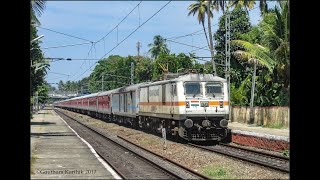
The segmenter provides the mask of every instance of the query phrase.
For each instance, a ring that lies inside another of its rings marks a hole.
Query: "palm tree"
[[[277,65],[275,69],[276,71],[275,75],[279,74],[284,81],[285,87],[288,87],[289,84],[290,74],[290,22],[289,5],[287,1],[282,1],[284,2],[280,2],[280,8],[276,7],[275,6],[274,13],[268,13],[264,15],[264,18],[260,25],[261,30],[262,34],[262,44],[270,48],[273,53],[275,60],[277,60]],[[274,77],[278,80],[278,75]]]
[[[210,0],[206,3],[208,3],[207,13],[208,21],[208,26],[209,36],[210,44],[209,49],[210,47],[211,56],[213,68],[213,72],[215,76],[217,75],[215,63],[213,57],[214,57],[213,44],[213,39],[211,27],[211,17],[212,19],[211,15],[212,13],[210,9],[212,5],[212,1]]]
[[[213,59],[214,54],[213,47],[213,43],[211,27],[211,19],[213,16],[213,12],[212,14],[211,8],[214,9],[214,7],[211,1],[212,0],[207,1],[203,0],[197,0],[197,2],[193,4],[191,4],[188,8],[189,11],[188,16],[192,14],[193,16],[197,13],[198,13],[198,17],[197,18],[199,22],[199,24],[201,23],[203,27],[205,35],[210,51],[211,54],[213,67],[214,75],[216,75],[216,70],[215,63]],[[206,14],[208,18],[208,24],[209,40],[208,38],[205,26],[204,25]]]
[[[199,1],[195,3],[190,5],[188,8],[189,12],[188,15],[189,17],[192,13],[193,17],[197,12],[198,14],[197,18],[200,25],[200,22],[203,28],[204,32],[207,42],[207,43],[210,48],[210,44],[207,35],[206,29],[204,25],[206,13],[207,11],[207,5],[205,1],[203,0],[197,0]],[[211,11],[211,16],[213,17],[212,13]]]
[[[31,21],[36,24],[40,25],[40,22],[37,17],[41,16],[41,15],[45,8],[46,0],[32,0],[31,3],[31,7],[30,5],[31,11]]]
[[[165,54],[169,54],[170,51],[169,50],[167,47],[166,40],[159,35],[155,35],[153,40],[153,44],[148,44],[148,47],[151,47],[148,52],[151,53],[151,57],[156,59],[157,58],[159,54],[163,53]]]
[[[254,121],[253,111],[254,111],[253,107],[254,97],[255,82],[256,70],[256,65],[259,65],[265,67],[271,72],[273,71],[275,64],[276,63],[274,59],[272,59],[271,54],[269,49],[258,44],[251,44],[250,42],[239,40],[232,40],[231,42],[238,45],[242,46],[245,50],[246,51],[238,50],[232,53],[241,60],[244,60],[254,65],[254,69],[252,79],[251,99],[250,106],[250,116],[249,123],[253,123]]]
[[[251,0],[233,0],[235,1],[230,1],[230,5],[232,6],[245,7],[247,9],[252,9],[255,4],[255,1]],[[259,4],[260,12],[266,12],[268,8],[267,7],[267,0],[259,0]]]
[[[232,53],[238,58],[238,59],[246,61],[250,63],[253,63],[253,60],[256,59],[258,65],[265,67],[271,72],[272,72],[276,64],[276,62],[272,57],[271,53],[269,49],[258,44],[253,44],[249,42],[241,40],[232,40],[231,42],[244,48],[246,50],[238,50]]]

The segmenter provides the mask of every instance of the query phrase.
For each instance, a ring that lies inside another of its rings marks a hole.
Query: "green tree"
[[[153,70],[152,79],[153,80],[159,79],[163,74],[167,72],[176,73],[180,70],[188,69],[193,68],[193,61],[191,57],[182,53],[181,53],[177,55],[175,54],[160,54],[158,58],[154,60],[153,66]],[[165,72],[163,72],[164,70],[162,67],[166,68],[165,69]]]
[[[284,83],[285,87],[289,87],[290,73],[290,25],[289,20],[290,22],[289,6],[288,2],[285,1],[280,3],[280,9],[275,5],[274,12],[265,14],[263,19],[259,26],[261,29],[262,35],[261,44],[270,48],[273,53],[274,58],[277,60],[277,64],[274,75],[275,80]]]
[[[243,33],[244,34],[250,32],[251,28],[252,28],[249,19],[248,15],[243,8],[234,8],[230,13],[230,39],[232,40],[239,39]],[[215,60],[217,63],[224,64],[225,60],[225,14],[219,18],[219,27],[214,35],[216,55],[215,56]],[[234,81],[237,88],[241,83],[248,75],[247,69],[251,67],[251,66],[243,62],[239,62],[233,54],[231,54],[230,64],[231,78],[233,83]],[[218,74],[224,78],[224,74],[225,68],[221,66],[222,67],[217,67]],[[231,47],[230,51],[233,52],[239,49],[244,49],[239,46],[231,43]]]
[[[47,85],[46,84],[42,84],[44,85],[39,86],[38,91],[37,90],[38,94],[39,104],[41,104],[46,103],[48,98],[49,98],[48,93],[49,89]]]
[[[58,84],[58,88],[60,91],[64,89],[65,86],[63,81],[61,79]]]
[[[159,35],[155,35],[157,36],[154,36],[153,43],[149,44],[148,43],[148,47],[150,47],[149,51],[147,52],[151,53],[151,57],[155,58],[156,59],[161,53],[168,54],[169,54],[170,51],[169,50],[167,47],[166,40]]]
[[[257,60],[257,64],[267,68],[271,73],[276,63],[275,61],[272,57],[269,49],[258,44],[252,44],[249,42],[244,41],[240,40],[234,40],[230,41],[234,44],[236,44],[241,46],[246,50],[238,50],[232,53],[238,57],[238,59],[248,61],[246,62],[252,63],[252,60],[255,59]]]
[[[249,74],[241,83],[241,85],[237,88],[236,89],[235,83],[231,83],[230,88],[231,93],[230,96],[232,104],[230,105],[234,105],[247,106],[249,103],[249,101],[247,97],[248,91],[248,90],[250,87],[251,82],[250,79],[251,78]]]
[[[189,12],[188,15],[192,15],[191,14],[195,15],[195,13],[198,13],[198,17],[197,18],[200,24],[201,21],[201,25],[202,24],[208,45],[208,47],[209,47],[212,59],[213,73],[215,75],[217,75],[216,66],[214,59],[213,41],[212,37],[211,22],[211,18],[213,17],[213,13],[212,13],[214,9],[219,10],[219,7],[220,3],[218,3],[215,1],[212,2],[211,0],[207,1],[203,0],[199,0],[195,3],[191,4],[188,8]],[[207,36],[206,30],[204,26],[204,21],[207,14],[208,25],[208,29],[209,39]],[[215,6],[216,4],[216,8]]]
[[[40,25],[40,20],[39,22],[38,18],[43,12],[45,8],[46,2],[46,0],[31,0],[30,9],[31,7],[31,22],[36,24],[39,25]]]
[[[290,28],[289,23],[289,7],[288,2],[285,1],[280,3],[280,8],[276,6],[274,9],[269,9],[267,13],[264,12],[262,21],[248,33],[241,35],[240,39],[247,43],[247,45],[264,47],[264,49],[268,49],[268,56],[274,61],[272,73],[267,68],[259,68],[257,72],[258,76],[256,85],[257,89],[255,96],[255,104],[263,106],[278,105],[289,105],[290,83],[289,81],[290,77],[290,58],[289,54],[290,50],[289,42],[290,36],[289,32]],[[246,53],[258,53],[253,49],[247,48],[242,55],[247,56]]]
[[[135,83],[145,82],[153,80],[152,79],[152,61],[151,59],[146,57],[141,57],[143,58],[136,58],[135,71]]]
[[[207,43],[210,48],[210,42],[209,44],[208,36],[206,30],[205,25],[204,25],[207,12],[207,5],[208,5],[206,1],[204,0],[199,0],[195,3],[191,4],[188,8],[189,11],[188,16],[192,15],[194,16],[197,12],[197,19],[200,25],[200,23],[201,23],[207,42]],[[210,15],[212,18],[213,16],[212,11]]]
[[[98,63],[89,77],[89,88],[90,92],[98,92],[102,90],[102,76],[103,78],[103,89],[106,90],[118,88],[127,85],[129,85],[130,81],[131,62],[136,63],[133,57],[131,56],[127,57],[123,57],[116,55],[112,55],[107,58],[100,61]]]
[[[42,85],[45,81],[44,80],[46,73],[47,75],[47,71],[49,68],[49,64],[44,60],[44,56],[42,51],[41,51],[39,43],[41,43],[42,42],[38,40],[31,43],[30,60],[31,60],[30,75],[30,94],[31,96],[34,95],[34,92],[37,91],[38,86]],[[35,25],[30,25],[31,31],[31,35],[30,33],[31,39],[33,39],[37,37],[37,29],[33,26]],[[39,66],[44,66],[43,68],[39,68]]]
[[[248,9],[253,9],[253,8],[256,3],[255,1],[251,0],[235,0],[233,1],[229,1],[229,5],[236,7],[245,7],[248,13]],[[267,0],[259,0],[259,4],[260,12],[263,13],[268,11],[268,9]]]
[[[30,111],[30,118],[32,118],[32,108],[34,101],[34,96],[36,92],[41,93],[41,97],[40,101],[45,101],[46,100],[48,91],[46,89],[47,85],[46,87],[45,81],[44,79],[50,66],[44,59],[44,57],[43,53],[40,48],[39,43],[41,43],[40,39],[39,41],[35,41],[30,44],[30,78],[30,99],[31,101],[30,106],[31,104]],[[31,8],[31,12],[30,16],[31,20],[30,31],[30,39],[32,40],[38,37],[37,30],[34,24],[40,24],[39,20],[38,20],[36,15],[40,16],[43,11],[45,7],[45,1],[41,0],[36,0],[38,1],[31,1],[30,8]]]

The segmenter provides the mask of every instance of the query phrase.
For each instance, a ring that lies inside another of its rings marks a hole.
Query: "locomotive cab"
[[[192,141],[209,141],[207,140],[230,142],[231,140],[231,131],[228,127],[229,107],[228,93],[227,86],[225,79],[207,74],[205,75],[196,75],[199,76],[203,76],[203,78],[198,78],[194,80],[181,82],[181,86],[179,86],[183,92],[183,98],[185,102],[185,107],[181,107],[181,114],[185,114],[185,120],[180,121],[179,130],[179,136],[187,140]]]

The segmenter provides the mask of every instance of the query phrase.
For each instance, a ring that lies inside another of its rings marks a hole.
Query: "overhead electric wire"
[[[58,73],[54,72],[47,72],[49,73],[61,75],[70,76],[69,74]]]
[[[176,36],[167,38],[165,39],[176,39],[184,37],[191,36],[198,32],[203,31],[203,28],[199,30],[185,35]],[[255,9],[259,8],[259,6],[258,6],[254,8],[247,11],[249,12]],[[210,26],[212,27],[217,25],[220,23],[216,23],[216,24]],[[207,27],[204,28],[207,30]],[[201,34],[205,34],[203,33],[205,32],[201,33]]]
[[[106,37],[115,29],[130,15],[142,2],[141,0],[126,16],[111,30],[103,37],[94,43],[98,43],[99,42]]]
[[[49,80],[53,80],[61,78],[64,76],[66,75],[64,75],[62,76],[61,74],[60,76],[55,78],[50,78],[46,80],[48,81]]]
[[[195,47],[195,48],[211,51],[208,49],[200,47],[187,44],[175,41],[167,39],[165,39],[165,40],[175,43],[187,46],[191,47]]]
[[[162,7],[155,13],[144,22],[139,26],[125,38],[119,43],[104,55],[100,58],[100,60],[103,59],[103,58],[117,47],[128,38],[141,27],[146,23],[157,14],[168,5],[171,1],[171,0]],[[100,61],[97,61],[79,76],[76,78],[74,79],[76,79],[81,76],[85,73],[90,69],[91,69],[93,65],[94,65],[98,62]]]
[[[41,48],[41,49],[45,49],[56,48],[66,47],[73,46],[83,45],[87,44],[91,44],[91,42],[86,43],[74,44],[66,45],[62,45],[58,46],[48,47]]]
[[[79,37],[75,36],[60,32],[46,28],[36,25],[35,26],[40,28],[43,29],[54,32],[60,34],[61,34],[75,38],[80,39],[86,41],[88,41],[92,43],[95,41],[93,41]]]
[[[200,50],[200,49],[208,47],[208,45],[204,46],[200,48],[200,47],[189,52],[189,53]]]
[[[112,31],[120,25],[120,23],[124,21],[133,11],[135,9],[139,6],[142,1],[140,1],[126,16],[126,17],[121,20],[109,33],[102,38],[97,41],[93,41],[67,34],[59,32],[46,28],[35,25],[36,26],[40,28],[45,29],[50,31],[68,36],[79,39],[91,42],[93,44],[92,45],[88,53],[88,56],[94,44],[98,43],[99,42],[112,32]],[[198,48],[189,52],[191,52],[196,51],[200,49],[206,50],[210,51],[211,50],[204,48],[208,46],[200,47],[199,47],[171,40],[169,39],[176,39],[184,37],[196,35],[194,34],[203,30],[202,28],[201,30],[195,31],[195,32],[180,36],[165,38],[168,41],[179,44],[183,45]],[[108,52],[99,59],[100,60],[102,59],[117,47],[128,38],[136,31],[153,17],[159,12],[166,6],[172,1],[170,1],[166,4],[152,16],[143,23],[124,39],[114,47]],[[98,61],[93,64],[84,72],[79,76],[81,76],[82,75],[90,69],[91,69],[93,65],[95,65]],[[258,8],[258,6],[254,8],[249,10],[248,11],[248,12]],[[81,59],[84,60],[80,68],[81,68],[83,64],[86,60],[90,60],[88,59]],[[211,26],[212,27],[218,25],[218,23]],[[77,72],[73,75],[71,76],[75,76],[77,73]],[[82,43],[85,44],[90,44],[88,43]],[[60,46],[63,47],[67,47],[65,46]],[[52,48],[56,48],[54,47],[49,47]],[[203,34],[205,33],[201,33],[199,34]],[[77,79],[79,77],[78,75]],[[76,44],[79,45],[81,44]]]
[[[89,54],[92,49],[92,48],[94,44],[93,42],[91,46],[91,47],[87,54],[87,59],[89,56]],[[82,64],[81,64],[79,69],[82,69],[83,64],[87,61],[83,61]],[[78,71],[74,73],[71,77],[75,76],[79,71]]]

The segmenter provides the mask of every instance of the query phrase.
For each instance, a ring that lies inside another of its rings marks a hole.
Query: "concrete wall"
[[[272,106],[270,107],[254,107],[254,124],[259,125],[257,126],[277,127],[288,128],[289,126],[289,120],[290,108],[288,107]],[[249,122],[250,114],[250,107],[237,106],[233,106],[232,108],[231,106],[231,122],[247,123]]]

